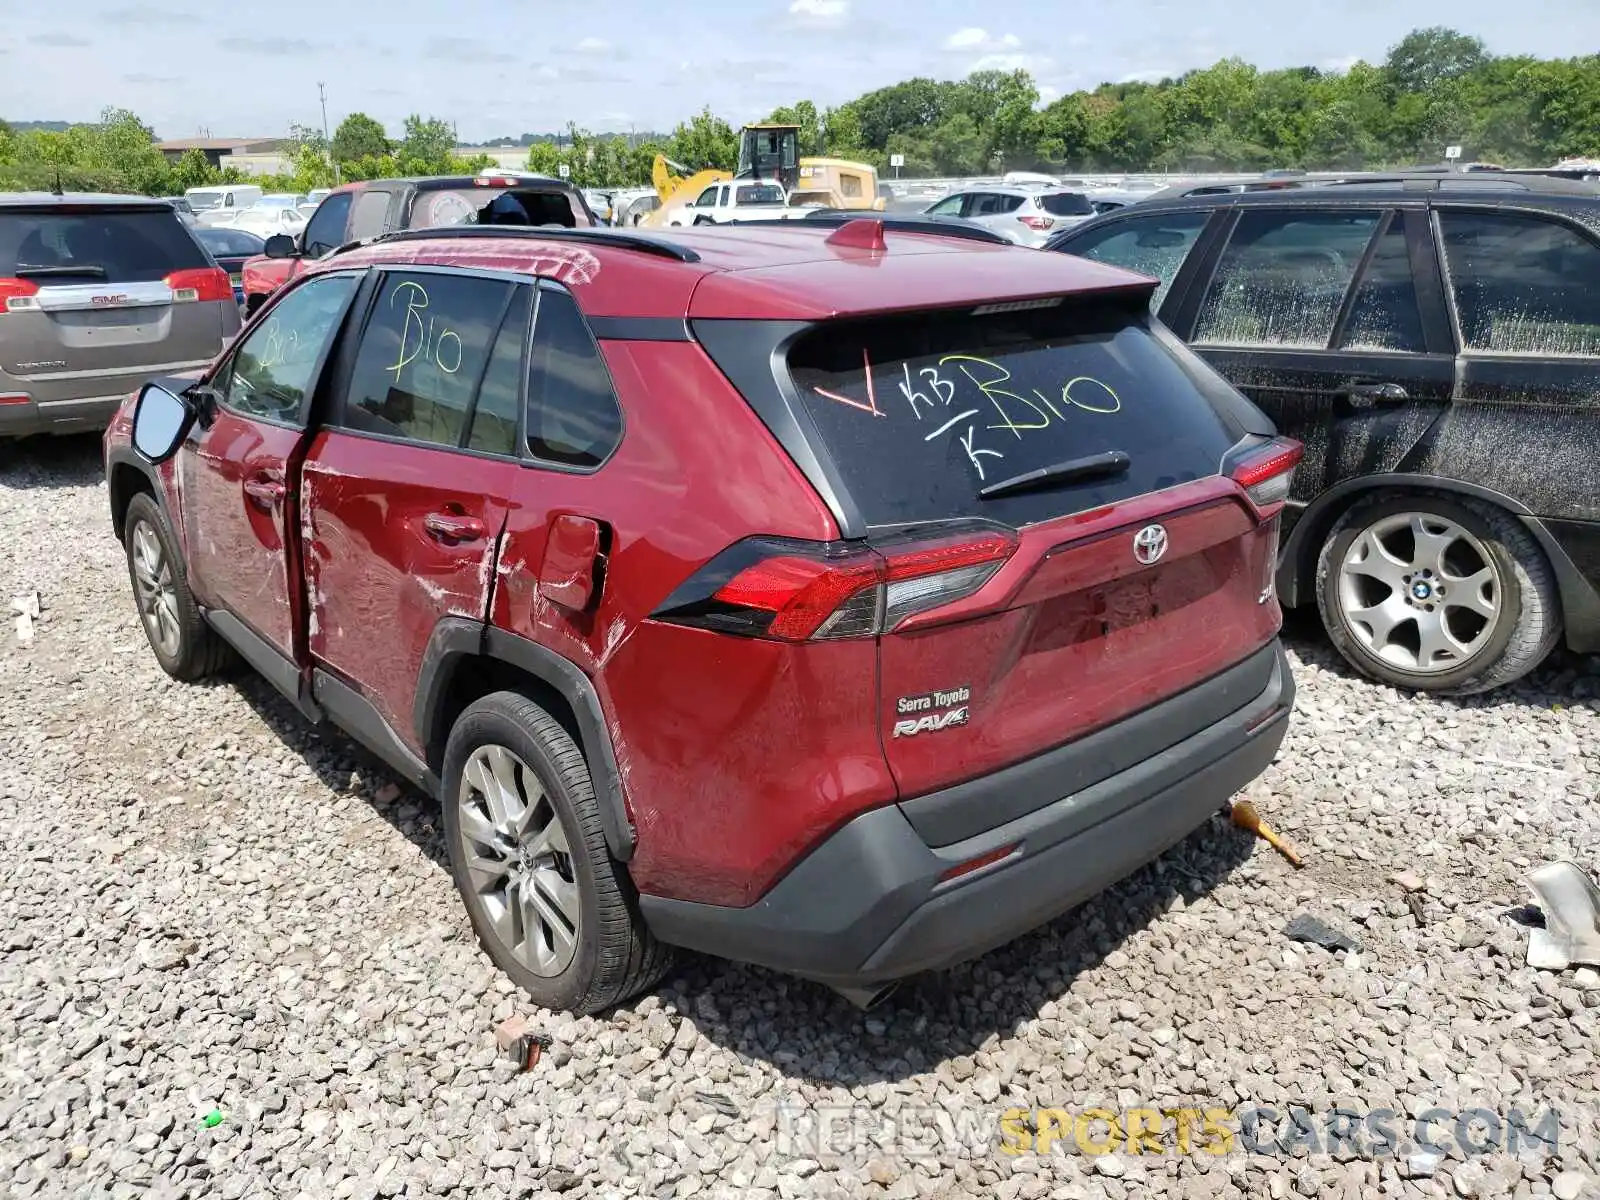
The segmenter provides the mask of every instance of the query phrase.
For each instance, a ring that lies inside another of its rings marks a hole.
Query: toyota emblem
[[[1167,531],[1161,524],[1150,524],[1141,529],[1134,535],[1133,542],[1134,555],[1139,564],[1148,565],[1155,563],[1165,554],[1168,543]]]

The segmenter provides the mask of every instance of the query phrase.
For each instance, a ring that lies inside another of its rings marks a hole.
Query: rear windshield
[[[222,201],[223,193],[219,191],[193,191],[185,194],[192,208],[198,211],[215,207]]]
[[[252,255],[261,253],[264,247],[264,239],[247,231],[222,227],[202,227],[195,230],[194,234],[211,253],[219,256]]]
[[[59,278],[67,282],[145,282],[160,280],[175,270],[210,266],[209,260],[171,208],[151,209],[142,211],[36,212],[0,209],[0,277],[33,278],[40,281]]]
[[[984,315],[919,315],[823,326],[799,339],[787,358],[791,376],[820,439],[871,527],[982,516],[1018,527],[1214,474],[1233,439],[1184,362],[1149,330],[1146,315],[1064,303],[1054,307]],[[979,489],[1035,470],[1114,451],[1126,453],[1130,465],[1119,473],[985,499]]]
[[[1057,216],[1073,216],[1092,215],[1095,210],[1086,196],[1079,193],[1049,193],[1038,197],[1037,203],[1045,212]]]
[[[780,187],[772,185],[743,185],[736,188],[736,203],[741,205],[760,204],[783,204],[786,196]]]
[[[566,192],[525,188],[470,187],[459,189],[424,190],[415,196],[409,227],[420,228],[462,224],[494,224],[527,226],[552,225],[571,227],[589,224]]]

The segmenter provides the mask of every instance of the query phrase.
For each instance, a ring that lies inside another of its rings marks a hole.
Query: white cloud
[[[585,37],[578,42],[575,48],[578,53],[587,54],[605,54],[612,51],[612,44],[604,39],[593,37]]]
[[[1361,60],[1361,55],[1348,55],[1326,58],[1321,63],[1321,68],[1327,71],[1343,73],[1348,71],[1351,67]]]
[[[788,12],[794,16],[832,21],[839,21],[846,17],[849,11],[849,0],[792,0]]]
[[[998,53],[1017,51],[1022,44],[1020,39],[1009,33],[996,37],[991,36],[988,31],[980,27],[966,27],[956,31],[947,38],[944,45],[946,50],[962,52]]]
[[[1023,70],[1036,74],[1052,66],[1052,60],[1042,56],[1024,53],[992,53],[983,55],[970,65],[969,72],[992,70],[1006,72]]]
[[[1060,97],[1062,94],[1059,89],[1050,85],[1038,85],[1038,91],[1041,105],[1047,105]]]

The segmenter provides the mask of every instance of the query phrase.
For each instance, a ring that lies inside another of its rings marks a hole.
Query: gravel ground
[[[1525,869],[1556,856],[1600,859],[1600,660],[1562,657],[1507,692],[1458,704],[1410,698],[1352,678],[1304,621],[1290,626],[1301,699],[1287,744],[1250,797],[1307,855],[1303,872],[1217,822],[1077,913],[969,965],[913,984],[866,1015],[821,989],[751,968],[690,958],[657,991],[600,1020],[530,1011],[475,947],[449,880],[436,816],[339,735],[312,732],[256,678],[177,686],[160,673],[136,622],[121,551],[110,535],[95,443],[63,441],[0,460],[0,602],[37,587],[45,605],[31,646],[0,633],[0,1195],[293,1197],[614,1195],[1124,1197],[1597,1194],[1600,1165],[1599,975],[1525,968]],[[1004,1155],[992,1124],[1006,1108],[1293,1106],[1560,1112],[1559,1154],[1370,1157],[1348,1152]],[[542,1062],[523,1075],[496,1054],[494,1025],[521,1011],[555,1040]],[[1355,955],[1289,943],[1281,928],[1303,910],[1359,940]],[[802,1136],[833,1110],[856,1114],[820,1146]]]

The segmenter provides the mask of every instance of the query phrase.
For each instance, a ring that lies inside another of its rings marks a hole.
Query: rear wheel
[[[1513,681],[1537,666],[1554,646],[1562,627],[1558,594],[1550,567],[1530,533],[1511,513],[1472,498],[1428,494],[1371,499],[1357,504],[1335,525],[1323,547],[1318,566],[1318,606],[1334,646],[1361,672],[1397,687],[1457,695],[1485,691]]]
[[[589,1013],[611,1007],[655,983],[670,965],[669,949],[654,940],[639,915],[636,897],[623,869],[609,857],[587,764],[569,733],[541,707],[518,693],[499,691],[470,705],[455,724],[446,747],[441,794],[453,873],[478,939],[496,965],[543,1007]]]
[[[138,494],[130,502],[124,522],[124,537],[129,571],[143,627],[158,662],[169,675],[182,680],[194,680],[215,673],[230,661],[229,647],[206,623],[189,589],[177,544],[163,511],[149,494]]]
[[[708,225],[713,223],[710,218],[703,216],[697,216],[693,223],[696,226],[701,226]]]

